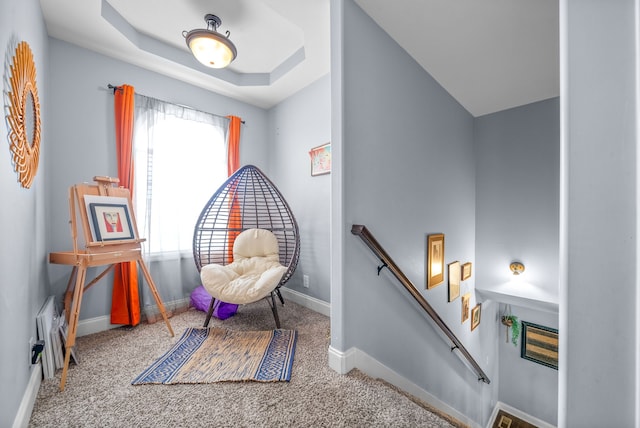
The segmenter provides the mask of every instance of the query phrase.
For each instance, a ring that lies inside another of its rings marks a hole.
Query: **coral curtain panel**
[[[134,181],[132,147],[134,115],[134,87],[127,85],[122,85],[114,90],[115,129],[117,162],[119,185],[129,189],[132,195]],[[119,263],[115,268],[112,297],[111,324],[122,324],[134,326],[140,323],[140,311],[137,266],[136,262]]]
[[[227,116],[230,120],[229,125],[228,158],[227,162],[228,172],[228,176],[230,176],[238,170],[240,166],[240,155],[239,146],[240,144],[241,118],[234,116]]]
[[[240,166],[240,153],[239,146],[240,142],[241,118],[234,116],[226,116],[230,119],[229,126],[229,131],[227,155],[227,162],[228,176],[230,176],[238,170]],[[233,201],[230,208],[229,223],[229,229],[235,228],[240,229],[242,226],[241,215],[237,201]],[[240,232],[239,230],[236,232],[229,232],[227,251],[227,258],[230,264],[233,260],[233,245],[236,237]]]

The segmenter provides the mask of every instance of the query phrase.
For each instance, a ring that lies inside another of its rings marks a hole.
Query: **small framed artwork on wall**
[[[462,299],[462,313],[461,322],[463,323],[467,320],[469,319],[470,305],[470,300],[471,294],[467,293],[462,296],[461,301]]]
[[[459,297],[460,292],[461,267],[459,262],[455,261],[448,265],[448,276],[449,286],[448,301],[451,302]]]
[[[309,152],[311,165],[311,176],[316,176],[325,174],[329,174],[331,171],[331,143],[327,143],[320,146],[312,148]]]
[[[463,281],[466,280],[471,277],[472,271],[472,264],[471,262],[467,262],[462,265],[462,276],[461,278]]]
[[[433,288],[443,282],[444,278],[444,253],[445,249],[444,234],[434,234],[428,235],[427,244],[427,289]]]
[[[472,332],[480,323],[481,317],[481,304],[477,304],[473,309],[471,315],[471,328]]]
[[[524,321],[522,321],[521,357],[528,360],[544,365],[553,369],[558,370],[558,330],[556,329]]]

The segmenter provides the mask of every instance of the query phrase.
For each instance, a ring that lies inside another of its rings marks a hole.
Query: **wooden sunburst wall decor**
[[[27,42],[23,41],[18,44],[10,68],[10,84],[11,88],[8,94],[8,109],[9,113],[7,117],[9,128],[10,149],[12,153],[14,166],[19,181],[24,188],[30,188],[38,169],[40,146],[40,107],[36,82],[36,70],[32,52]]]

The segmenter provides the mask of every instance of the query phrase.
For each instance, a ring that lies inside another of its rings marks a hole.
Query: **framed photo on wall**
[[[472,271],[472,264],[471,262],[467,262],[462,265],[462,276],[461,278],[463,281],[466,280],[471,277]]]
[[[462,309],[462,313],[461,322],[462,323],[469,319],[470,309],[470,300],[471,294],[467,293],[463,295],[461,299],[462,303],[461,305]]]
[[[448,301],[451,302],[459,297],[460,293],[461,267],[459,260],[448,264],[448,276],[449,286]]]
[[[428,235],[427,244],[427,289],[433,288],[443,282],[444,278],[444,255],[445,247],[444,234],[434,234]]]
[[[481,304],[477,304],[473,309],[471,315],[471,328],[472,332],[480,323],[481,317]]]
[[[311,176],[316,176],[325,174],[329,174],[331,171],[331,143],[327,143],[320,146],[312,148],[309,152],[310,159],[311,165]]]

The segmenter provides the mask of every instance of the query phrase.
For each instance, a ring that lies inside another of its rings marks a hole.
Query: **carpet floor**
[[[175,343],[186,328],[202,326],[206,314],[192,309],[169,319],[176,336],[171,338],[163,322],[140,325],[134,328],[120,328],[78,338],[77,343],[80,365],[70,365],[65,391],[59,392],[61,370],[57,371],[55,379],[43,380],[28,427],[319,427],[461,427],[455,421],[446,419],[428,410],[426,405],[405,395],[386,383],[369,377],[356,369],[343,376],[328,368],[329,318],[291,302],[284,306],[278,305],[282,328],[298,330],[297,345],[290,382],[263,383],[255,382],[227,382],[211,384],[131,385],[133,379]],[[242,307],[236,315],[223,321],[213,318],[209,326],[237,330],[261,330],[274,328],[273,316],[266,300]]]

